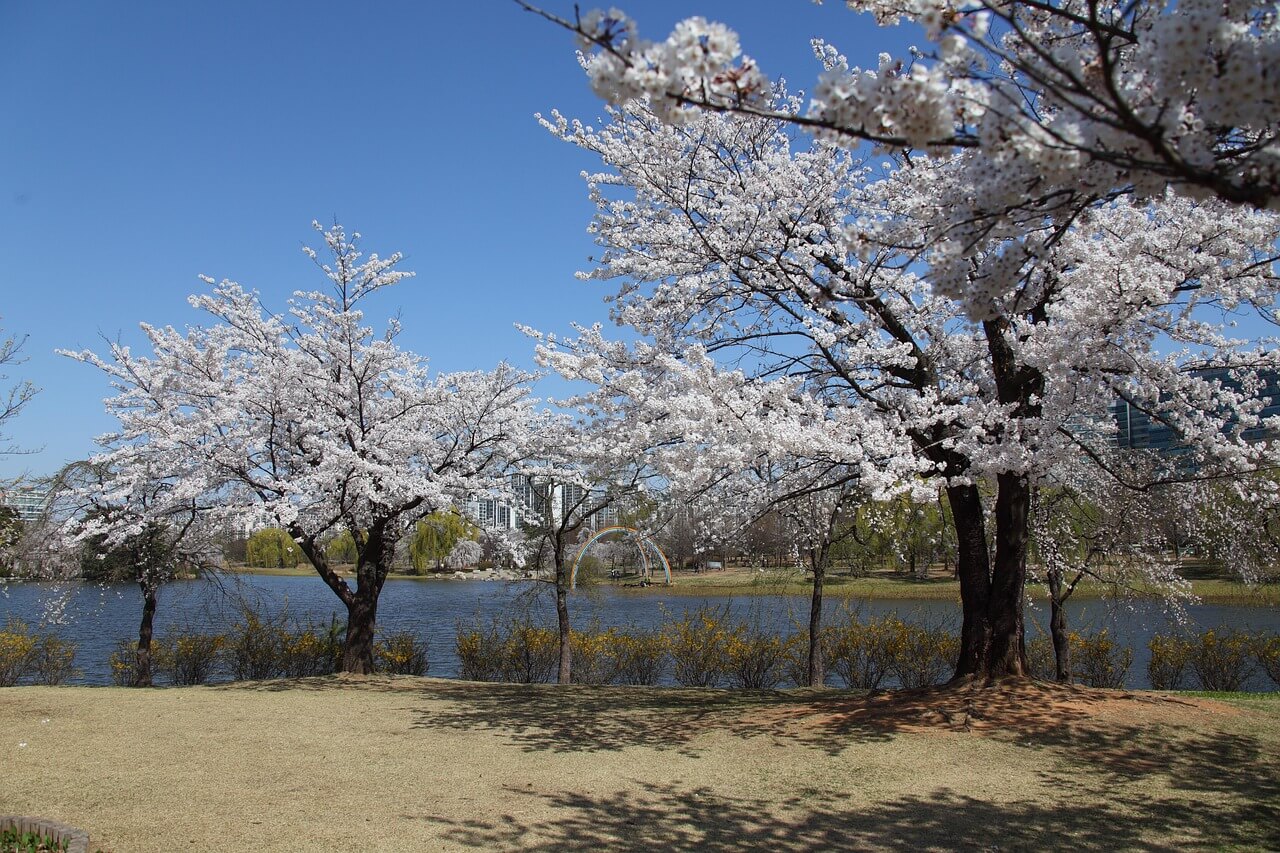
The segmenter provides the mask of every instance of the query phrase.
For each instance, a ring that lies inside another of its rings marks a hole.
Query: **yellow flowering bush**
[[[954,665],[959,653],[959,640],[953,633],[941,628],[905,623],[894,617],[887,617],[882,623],[889,649],[889,668],[903,688],[917,688],[931,686],[944,681]]]
[[[724,675],[727,664],[727,646],[733,630],[729,620],[729,608],[718,609],[704,604],[695,610],[685,612],[679,619],[668,619],[664,627],[672,668],[672,674],[678,685],[694,687],[712,687],[717,685]]]
[[[828,670],[835,673],[849,688],[874,690],[879,688],[889,673],[893,653],[891,633],[885,620],[878,620],[867,623],[859,621],[857,614],[850,612],[841,623],[830,626],[825,633],[825,654]]]
[[[510,620],[505,629],[505,636],[498,642],[496,649],[499,655],[497,677],[503,680],[521,683],[544,683],[553,680],[558,670],[559,662],[559,636],[556,630],[535,625],[526,617]]]
[[[33,666],[37,643],[36,639],[29,631],[25,623],[15,618],[10,618],[0,633],[0,687],[16,685],[19,679],[26,675]]]
[[[665,670],[667,658],[667,639],[661,631],[647,631],[639,630],[631,632],[617,632],[612,639],[612,653],[614,661],[614,680],[621,684],[652,685],[658,682]]]
[[[1260,633],[1257,637],[1255,643],[1255,650],[1259,665],[1261,666],[1273,683],[1280,687],[1280,635],[1273,634],[1269,636]]]
[[[405,631],[392,633],[378,639],[374,649],[374,660],[377,671],[394,674],[414,675],[421,676],[426,675],[429,665],[427,643],[419,640],[411,632]]]
[[[1190,666],[1195,673],[1202,689],[1210,691],[1238,691],[1253,673],[1255,662],[1253,657],[1254,645],[1248,634],[1242,631],[1230,630],[1217,631],[1209,630],[1200,635],[1191,645]]]
[[[744,689],[774,689],[783,678],[788,655],[794,644],[791,640],[763,630],[756,626],[740,625],[730,631],[726,639],[724,653],[724,668],[731,686]]]
[[[459,677],[464,680],[475,681],[492,681],[503,680],[503,653],[504,639],[499,624],[495,619],[490,625],[477,625],[465,628],[459,623],[455,636],[455,649],[459,662]]]
[[[223,635],[193,631],[184,631],[167,636],[152,643],[153,670],[166,674],[174,685],[195,685],[207,683],[214,673],[226,640]]]
[[[609,683],[614,677],[615,661],[612,652],[617,635],[617,630],[612,628],[607,631],[591,630],[583,632],[572,631],[570,635],[570,644],[572,659],[571,674],[573,683],[597,685]]]
[[[1030,675],[1035,678],[1046,680],[1053,680],[1056,676],[1056,664],[1053,646],[1051,638],[1047,636],[1038,636],[1025,643]]]
[[[280,620],[272,621],[263,618],[258,612],[246,607],[242,610],[239,622],[230,629],[225,638],[225,653],[232,678],[237,681],[269,679],[280,676],[283,646],[288,634]]]
[[[1133,657],[1132,649],[1117,643],[1106,628],[1090,636],[1074,632],[1069,633],[1068,638],[1071,657],[1072,676],[1079,682],[1088,686],[1106,688],[1118,688],[1122,687]]]
[[[109,657],[109,664],[113,683],[118,686],[132,686],[136,683],[137,671],[137,645],[135,640],[123,639],[118,642],[116,648]]]
[[[787,637],[782,664],[783,681],[793,686],[802,687],[808,686],[808,632],[804,631]],[[833,635],[828,627],[820,635],[822,646],[822,652],[829,679],[830,673],[830,652]]]
[[[1148,642],[1150,657],[1147,668],[1149,682],[1153,689],[1164,690],[1174,690],[1183,687],[1193,648],[1192,642],[1182,637],[1155,634]]]
[[[559,640],[557,632],[534,624],[526,615],[503,622],[497,619],[468,626],[458,625],[455,637],[455,646],[460,665],[459,677],[465,680],[482,681],[505,681],[523,683],[543,683],[551,680],[557,672],[559,659]]]
[[[11,617],[0,632],[0,686],[14,686],[20,679],[29,678],[40,684],[51,685],[61,684],[74,673],[75,644],[51,634],[38,634],[31,632],[25,622]]]
[[[298,627],[293,630],[280,629],[280,659],[278,671],[281,676],[294,678],[324,675],[334,672],[340,665],[345,627],[333,616],[328,626],[313,624]]]
[[[31,668],[34,677],[41,684],[52,686],[61,684],[76,673],[74,662],[77,646],[72,642],[60,638],[52,634],[44,634],[38,638]]]

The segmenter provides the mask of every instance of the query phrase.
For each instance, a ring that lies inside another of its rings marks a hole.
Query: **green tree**
[[[279,528],[267,528],[256,532],[249,538],[246,548],[246,561],[248,566],[263,568],[295,568],[301,560],[302,551],[287,532]]]
[[[418,522],[410,547],[410,556],[414,570],[419,572],[432,568],[439,570],[443,567],[443,563],[461,539],[479,540],[479,531],[475,526],[454,512],[438,512],[430,514]]]
[[[174,573],[176,556],[171,533],[163,524],[153,522],[146,525],[142,532],[113,547],[106,547],[106,534],[95,535],[80,543],[79,563],[82,576],[87,580],[100,583],[136,582],[143,577],[154,579],[159,584],[171,579]],[[96,510],[88,514],[86,521],[105,513]]]
[[[326,556],[329,561],[338,564],[356,564],[358,556],[356,542],[350,531],[344,531],[329,541],[326,547]]]

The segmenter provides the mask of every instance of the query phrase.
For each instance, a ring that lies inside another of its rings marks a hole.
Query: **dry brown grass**
[[[1280,845],[1280,701],[1274,698],[1232,704],[1188,697],[1015,684],[860,695],[837,691],[777,693],[470,684],[430,679],[333,677],[286,682],[145,691],[111,688],[9,688],[0,691],[0,811],[41,815],[86,828],[105,851],[263,851],[498,849],[573,850],[1094,849],[1274,848]]]

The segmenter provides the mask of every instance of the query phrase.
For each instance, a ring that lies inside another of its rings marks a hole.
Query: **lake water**
[[[459,668],[453,644],[457,627],[528,608],[533,617],[552,625],[555,613],[548,585],[524,582],[389,579],[379,605],[379,628],[390,631],[410,631],[429,642],[430,675],[456,677]],[[120,639],[136,639],[142,599],[136,585],[10,583],[0,590],[0,624],[13,614],[35,627],[46,619],[50,600],[63,603],[56,623],[43,627],[78,644],[76,664],[82,672],[72,683],[97,685],[110,684],[109,657]],[[230,575],[218,581],[176,581],[161,588],[155,625],[157,637],[176,627],[221,630],[235,621],[239,601],[249,601],[274,614],[284,607],[296,619],[327,622],[333,613],[342,621],[346,610],[319,578]],[[774,630],[786,633],[807,622],[808,596],[750,595],[704,597],[654,588],[635,590],[605,586],[572,593],[569,604],[574,627],[607,626],[649,628],[660,624],[666,616],[704,605],[729,606],[737,619],[757,619]],[[1106,629],[1135,651],[1126,686],[1146,688],[1147,642],[1154,632],[1172,632],[1171,622],[1154,603],[1140,603],[1127,607],[1099,601],[1068,602],[1068,618],[1072,630]],[[849,599],[828,595],[825,608],[829,618],[846,606],[859,608],[865,619],[895,613],[905,621],[959,627],[959,605],[951,602]],[[1280,632],[1280,607],[1200,605],[1189,609],[1195,627],[1202,629],[1225,627]],[[1048,622],[1044,608],[1032,607],[1028,618],[1043,627]],[[1275,689],[1260,673],[1248,686],[1255,690]],[[1029,639],[1038,629],[1028,626]]]

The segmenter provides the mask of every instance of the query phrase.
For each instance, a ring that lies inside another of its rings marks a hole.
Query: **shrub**
[[[1183,687],[1187,669],[1191,659],[1193,647],[1192,642],[1182,637],[1155,634],[1148,642],[1150,657],[1147,668],[1148,678],[1152,689],[1163,690],[1175,690]]]
[[[659,681],[665,669],[667,656],[666,640],[662,632],[656,631],[619,632],[613,637],[611,651],[613,658],[614,681],[621,684],[644,685],[654,685]]]
[[[37,639],[30,633],[26,624],[20,620],[11,617],[0,632],[0,687],[13,686],[30,671],[36,655]]]
[[[1202,689],[1212,691],[1238,691],[1252,674],[1254,666],[1252,657],[1253,643],[1245,632],[1230,630],[1218,632],[1210,630],[1203,633],[1193,642],[1190,657],[1190,666],[1195,673]]]
[[[678,619],[668,621],[665,626],[673,676],[678,684],[689,687],[713,687],[720,682],[726,667],[726,649],[731,632],[729,624],[729,606],[719,610],[708,605],[704,605],[691,612],[687,611]]]
[[[475,680],[503,680],[521,683],[543,683],[551,681],[556,675],[559,665],[559,636],[556,630],[534,625],[528,617],[512,619],[503,630],[497,630],[494,651],[498,656],[497,668],[492,679],[486,678]]]
[[[943,628],[907,624],[895,618],[884,619],[885,629],[892,652],[889,667],[903,688],[920,688],[940,683],[953,666],[959,651],[959,642],[957,637]]]
[[[42,684],[52,686],[61,684],[77,672],[74,666],[76,646],[73,642],[61,639],[52,634],[44,634],[38,638],[33,656],[31,669],[37,681]]]
[[[782,667],[785,682],[798,687],[808,687],[808,636],[807,631],[790,636],[787,640]],[[830,629],[823,629],[820,641],[823,645],[823,654],[829,677],[831,667],[830,652],[832,635]]]
[[[117,686],[133,686],[137,679],[137,644],[135,640],[125,638],[119,641],[115,649],[109,657],[109,664],[113,683]]]
[[[471,681],[496,681],[502,679],[504,666],[504,650],[505,638],[499,624],[496,619],[487,625],[478,625],[465,629],[460,623],[456,628],[455,647],[459,662],[459,678]]]
[[[7,826],[0,829],[0,853],[61,853],[69,848],[68,840],[59,840],[53,835],[46,834],[42,831],[21,831],[15,826]]]
[[[478,623],[469,627],[458,624],[455,643],[459,661],[459,677],[464,680],[483,681],[504,681],[520,683],[543,683],[552,680],[559,668],[559,637],[557,631],[536,625],[526,615],[502,622],[495,618],[487,623]]]
[[[729,634],[725,648],[725,671],[732,687],[750,689],[774,689],[781,681],[789,649],[789,641],[762,630],[757,626],[739,626]]]
[[[165,673],[175,685],[197,685],[207,683],[214,672],[226,640],[222,635],[186,630],[166,637],[153,645],[153,656],[156,670]]]
[[[1072,663],[1072,674],[1079,682],[1092,687],[1109,688],[1122,687],[1133,657],[1133,652],[1131,648],[1117,644],[1107,630],[1104,629],[1092,635],[1084,635],[1074,632],[1069,633],[1069,640]]]
[[[410,631],[390,633],[376,642],[374,652],[375,666],[378,671],[395,674],[423,676],[427,673],[429,665],[427,642],[418,640]]]
[[[1280,685],[1280,635],[1273,634],[1269,636],[1259,634],[1255,640],[1255,653],[1259,664],[1274,684]]]
[[[331,616],[328,626],[316,623],[300,626],[291,631],[283,629],[281,637],[280,661],[278,670],[281,676],[292,678],[309,677],[330,674],[339,668],[341,661],[345,625],[337,622],[336,616]]]
[[[265,620],[256,612],[248,608],[243,608],[239,622],[231,628],[225,638],[225,652],[233,680],[257,680],[274,678],[282,674],[284,647],[288,633],[281,621],[273,622]]]
[[[866,623],[859,622],[856,614],[850,613],[843,624],[832,626],[827,633],[828,641],[826,655],[828,669],[841,678],[847,687],[873,690],[879,688],[888,674],[893,661],[892,638],[888,618]],[[807,679],[807,672],[801,677]]]
[[[616,632],[611,629],[606,632],[591,630],[584,632],[570,632],[570,643],[572,659],[571,680],[575,683],[594,685],[601,685],[609,682],[613,679],[615,662],[611,649]]]
[[[1026,643],[1026,649],[1029,671],[1032,677],[1044,680],[1054,680],[1056,676],[1056,661],[1051,637],[1038,636]]]

